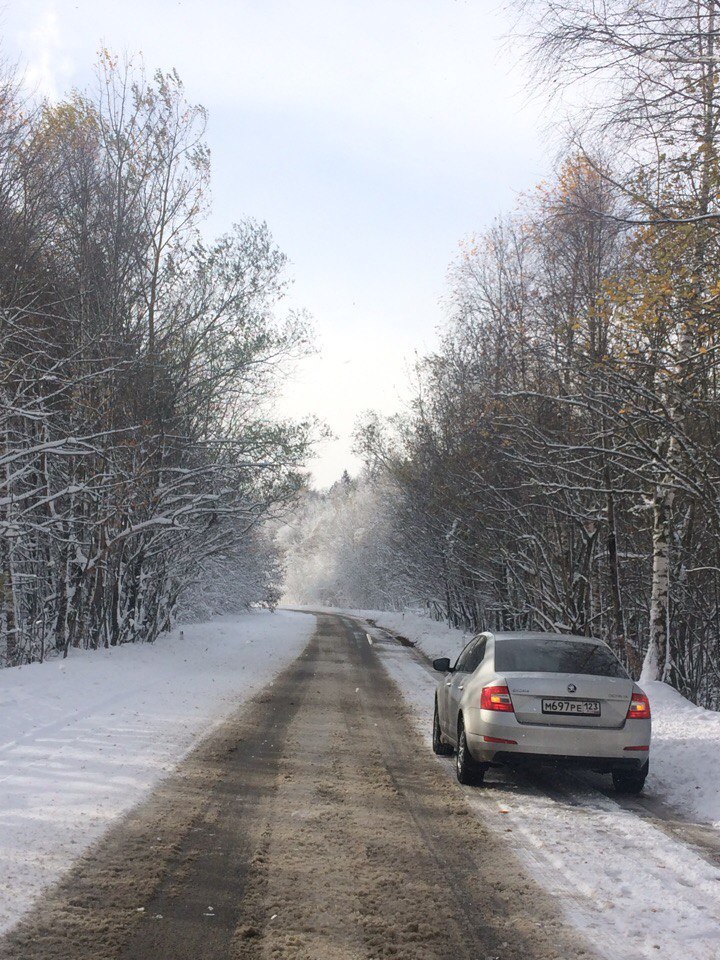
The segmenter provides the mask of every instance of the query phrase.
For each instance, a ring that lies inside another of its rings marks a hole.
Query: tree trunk
[[[669,647],[669,609],[671,517],[673,497],[672,490],[658,488],[653,502],[653,562],[649,630],[649,643],[641,675],[641,682],[656,680],[663,680],[670,666]]]

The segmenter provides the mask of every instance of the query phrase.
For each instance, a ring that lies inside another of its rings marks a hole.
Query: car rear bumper
[[[513,753],[501,750],[496,752],[491,763],[512,766],[532,766],[536,764],[548,764],[573,769],[591,770],[602,773],[609,773],[616,770],[639,771],[648,761],[649,753],[638,754],[634,757],[610,757],[571,756],[550,754]]]
[[[638,769],[648,761],[651,732],[651,720],[628,720],[620,729],[606,729],[574,726],[570,727],[520,724],[512,713],[487,716],[490,711],[472,710],[466,718],[466,729],[468,745],[474,758],[483,762],[509,763],[514,762],[552,762],[595,769]]]

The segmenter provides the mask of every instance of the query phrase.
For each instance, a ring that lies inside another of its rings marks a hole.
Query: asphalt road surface
[[[303,654],[270,685],[208,737],[150,797],[102,839],[0,945],[1,960],[366,960],[389,957],[405,960],[558,960],[593,957],[590,947],[563,923],[558,905],[526,876],[497,833],[487,832],[415,732],[398,692],[361,629],[337,616],[319,615],[317,630]]]

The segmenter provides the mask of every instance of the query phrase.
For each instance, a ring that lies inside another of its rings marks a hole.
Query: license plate
[[[601,711],[600,702],[596,700],[562,699],[542,699],[542,712],[546,714],[565,714],[587,716],[601,716]]]

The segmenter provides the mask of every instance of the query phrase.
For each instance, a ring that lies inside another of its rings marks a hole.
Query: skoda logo
[[[572,693],[576,692],[577,688],[575,684],[571,683],[567,685],[567,688],[568,692]]]

